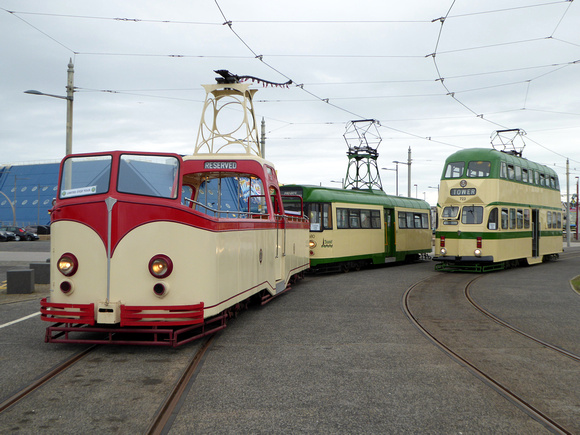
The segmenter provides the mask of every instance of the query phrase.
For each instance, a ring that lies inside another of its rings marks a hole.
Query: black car
[[[12,226],[6,226],[0,228],[0,230],[14,233],[15,237],[15,240],[19,241],[20,240],[32,241],[33,240],[38,240],[39,238],[37,234],[26,230],[24,228]]]

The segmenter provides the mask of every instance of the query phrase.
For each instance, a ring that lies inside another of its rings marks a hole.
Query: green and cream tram
[[[436,235],[434,260],[440,262],[436,267],[437,270],[462,270],[479,272],[500,269],[521,263],[535,264],[554,256],[562,251],[562,208],[557,174],[551,169],[513,154],[490,149],[475,149],[460,150],[446,158],[440,184],[438,204],[438,223]]]
[[[419,199],[390,196],[379,190],[352,190],[302,185],[283,185],[281,189],[285,210],[300,210],[297,196],[304,202],[304,212],[310,220],[310,266],[312,270],[329,269],[340,269],[345,271],[367,265],[417,259],[422,254],[432,252],[432,232],[430,224],[430,207],[428,203]]]

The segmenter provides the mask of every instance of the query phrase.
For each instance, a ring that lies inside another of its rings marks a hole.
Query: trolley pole
[[[262,117],[261,126],[261,142],[260,140],[261,148],[261,152],[262,158],[266,159],[266,129],[264,117]]]

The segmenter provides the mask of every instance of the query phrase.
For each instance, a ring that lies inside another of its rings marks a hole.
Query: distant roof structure
[[[56,196],[57,190],[59,167],[59,163],[40,163],[36,164],[12,165],[0,165],[0,224],[21,226],[50,225],[50,218],[48,211],[51,207],[52,201]]]

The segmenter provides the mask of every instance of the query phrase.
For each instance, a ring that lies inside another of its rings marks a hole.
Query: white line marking
[[[0,325],[0,329],[22,321],[26,320],[35,316],[40,315],[40,311],[36,313],[32,314],[16,320]]]

